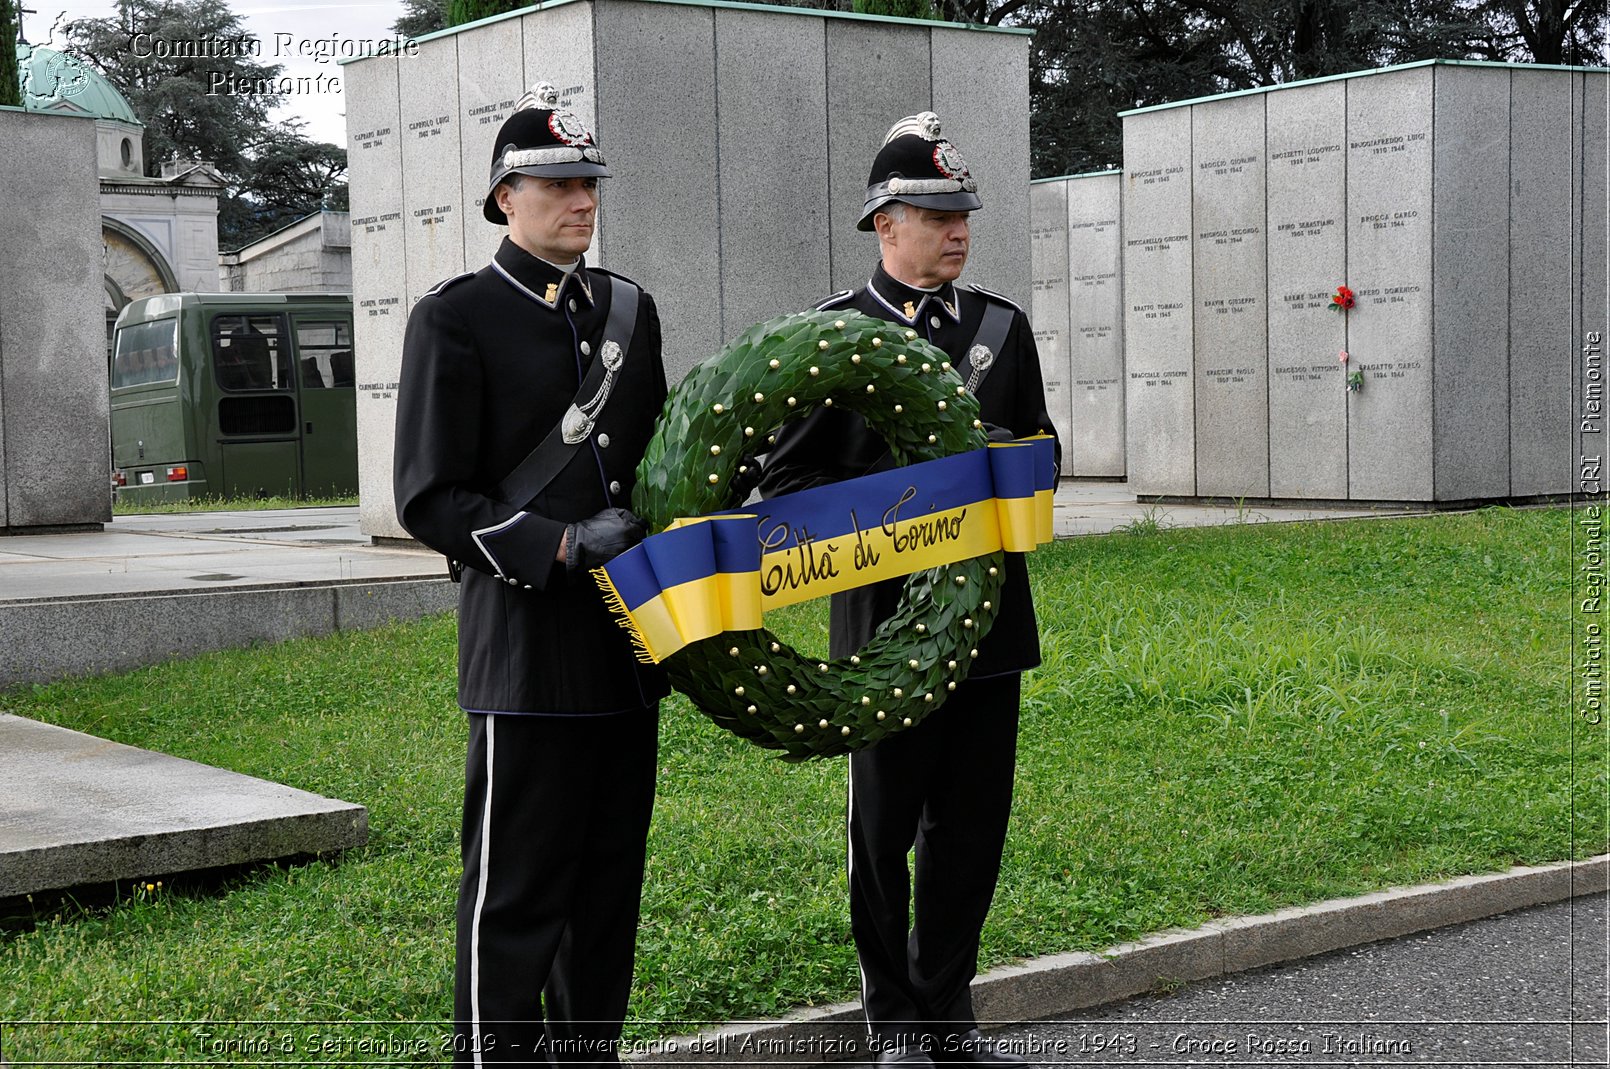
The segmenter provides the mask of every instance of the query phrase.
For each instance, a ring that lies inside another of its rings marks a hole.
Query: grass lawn
[[[1606,736],[1572,715],[1569,513],[1498,510],[1421,519],[1156,531],[1066,540],[1032,555],[1046,664],[1027,678],[1015,810],[1001,884],[984,936],[983,963],[1111,944],[1162,928],[1456,874],[1593,855],[1606,850]],[[254,870],[215,888],[133,888],[112,907],[51,906],[13,919],[0,935],[0,1019],[425,1021],[448,1016],[464,727],[453,705],[454,621],[437,620],[203,657],[116,676],[0,695],[2,709],[368,805],[370,844],[333,860]],[[853,998],[856,979],[842,876],[844,762],[789,766],[720,731],[676,697],[663,708],[660,779],[629,1029],[637,1038],[687,1027],[654,1023],[768,1016],[798,1005]],[[198,1057],[194,1028],[95,1029],[31,1026],[8,1031],[7,1057]],[[789,611],[777,628],[806,649],[826,650],[824,606]]]
[[[122,516],[224,511],[254,511],[341,506],[356,506],[358,502],[356,495],[331,497],[292,497],[280,496],[258,497],[203,497],[194,499],[163,502],[144,502],[116,499],[113,505],[113,516]]]

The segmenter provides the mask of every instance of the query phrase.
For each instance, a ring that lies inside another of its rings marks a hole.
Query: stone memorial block
[[[1032,296],[1029,312],[1040,363],[1048,409],[1062,445],[1062,474],[1069,473],[1074,439],[1070,422],[1069,281],[1068,179],[1054,179],[1032,183],[1030,187]]]
[[[1346,83],[1348,248],[1347,283],[1356,293],[1357,306],[1348,314],[1349,369],[1363,372],[1363,388],[1349,397],[1349,498],[1356,500],[1432,500],[1432,148],[1433,66],[1420,66],[1349,79]]]
[[[364,533],[386,537],[407,537],[396,518],[392,490],[393,433],[402,344],[410,305],[406,299],[401,134],[398,82],[401,69],[414,58],[406,55],[345,64],[342,75],[346,86],[354,315],[354,358],[359,465],[360,523]]]
[[[1124,306],[1121,274],[1122,260],[1121,207],[1122,171],[1072,177],[1066,184],[1068,205],[1069,325],[1071,436],[1065,440],[1064,455],[1069,474],[1080,477],[1123,477],[1126,473],[1125,456]]]
[[[827,23],[827,135],[831,209],[829,239],[832,255],[832,291],[858,287],[868,280],[880,254],[876,237],[855,229],[864,204],[870,167],[889,127],[900,117],[933,109],[933,73],[925,55],[930,46],[930,35],[899,24],[834,19]],[[953,133],[953,116],[940,113],[947,134]],[[970,265],[966,276],[983,279]],[[970,166],[977,150],[967,157]]]
[[[104,326],[105,300],[95,124],[76,116],[50,115],[0,107],[0,190],[4,190],[5,206],[0,212],[0,395],[0,532],[97,524],[110,520],[109,412]]]
[[[1227,97],[1192,107],[1192,214],[1194,293],[1194,365],[1196,432],[1196,494],[1206,497],[1269,497],[1269,463],[1268,437],[1245,433],[1246,425],[1268,426],[1265,205],[1265,94]]]
[[[973,220],[976,255],[966,277],[1028,303],[1027,33],[938,27],[928,22],[718,4],[595,0],[540,7],[431,35],[418,42],[418,54],[347,62],[354,213],[354,288],[359,317],[359,428],[363,531],[375,536],[403,536],[392,512],[390,476],[396,381],[406,315],[411,302],[442,278],[483,265],[504,232],[480,219],[493,132],[532,82],[551,81],[567,106],[592,124],[615,176],[602,183],[599,230],[588,260],[635,278],[659,299],[668,374],[672,382],[755,321],[815,305],[835,288],[864,282],[878,256],[875,241],[854,231],[871,159],[889,126],[903,115],[927,109],[967,113],[970,126],[945,121],[985,183],[986,210]],[[931,87],[943,76],[949,96],[937,99]]]
[[[1435,88],[1432,229],[1432,307],[1433,470],[1435,499],[1447,501],[1505,497],[1510,494],[1509,387],[1509,229],[1497,222],[1510,201],[1510,71],[1504,67],[1439,65],[1432,68]]]
[[[464,262],[464,218],[468,207],[463,201],[463,178],[459,128],[462,120],[458,102],[458,65],[456,37],[448,36],[419,43],[418,54],[399,58],[399,89],[402,123],[400,138],[402,170],[404,257],[408,306],[444,279],[461,272]]]
[[[981,35],[971,30],[931,22],[933,109],[942,118],[945,133],[956,142],[978,182],[983,208],[972,218],[972,245],[963,281],[981,284],[1004,295],[1026,308],[1030,302],[1030,217],[1028,197],[1030,174],[1028,154],[1030,101],[1028,88],[1029,36],[1019,31]],[[862,168],[863,182],[870,160]]]
[[[1125,416],[1129,483],[1138,496],[1192,496],[1196,495],[1193,363],[1193,306],[1191,190],[1191,111],[1188,107],[1131,113],[1124,121],[1124,166],[1122,198],[1124,332],[1126,351]]]
[[[826,39],[824,20],[812,16],[720,8],[715,10],[717,123],[719,147],[720,273],[723,337],[729,339],[755,322],[811,306],[831,292],[828,235],[830,215],[827,174]],[[787,87],[787,92],[756,92],[762,86]]]
[[[462,206],[463,264],[466,269],[489,261],[507,230],[485,219],[482,211],[488,183],[495,136],[529,86],[522,65],[508,63],[508,57],[523,55],[523,21],[513,17],[490,23],[479,32],[455,36],[458,53],[458,132],[460,160],[461,190],[458,203]]]
[[[713,123],[689,123],[689,115],[715,115],[715,12],[710,8],[661,5],[607,4],[596,6],[598,69],[620,72],[620,88],[603,96],[600,106],[600,138],[614,176],[604,181],[601,214],[609,219],[604,245],[611,266],[651,290],[661,313],[663,355],[669,380],[676,383],[696,363],[718,351],[725,340],[719,313],[720,248],[716,129]]]
[[[1573,423],[1571,373],[1573,345],[1571,287],[1560,284],[1562,266],[1568,276],[1572,241],[1572,83],[1555,71],[1519,69],[1511,71],[1509,137],[1509,380],[1510,493],[1516,497],[1558,492],[1572,480],[1571,429]]]
[[[1338,357],[1346,347],[1346,319],[1328,310],[1331,295],[1346,279],[1346,134],[1338,118],[1345,113],[1346,84],[1340,80],[1274,91],[1266,95],[1269,411],[1270,497],[1344,500],[1348,496],[1346,367]]]

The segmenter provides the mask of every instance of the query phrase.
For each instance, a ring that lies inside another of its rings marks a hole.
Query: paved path
[[[216,591],[225,588],[440,576],[446,572],[440,556],[420,548],[376,546],[359,530],[357,507],[116,517],[103,531],[0,537],[0,602],[170,592]]]
[[[90,597],[444,576],[445,568],[440,556],[417,546],[376,546],[360,529],[357,507],[125,516],[116,517],[103,531],[0,537],[0,602]],[[1402,510],[1267,508],[1241,510],[1191,505],[1141,505],[1123,483],[1064,480],[1057,491],[1054,518],[1057,537],[1106,532],[1140,521],[1172,527],[1407,514]]]
[[[1085,1011],[1056,1022],[1016,1026],[997,1033],[1000,1040],[1044,1066],[1100,1063],[1127,1065],[1606,1065],[1609,1003],[1606,944],[1610,935],[1604,895],[1591,895],[1195,984],[1167,997],[1142,997]]]

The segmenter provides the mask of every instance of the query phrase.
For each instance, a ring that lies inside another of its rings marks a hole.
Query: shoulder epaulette
[[[825,310],[835,305],[843,303],[854,296],[856,291],[853,289],[847,289],[836,293],[827,298],[815,306],[815,310]]]
[[[430,296],[438,295],[455,284],[474,277],[477,272],[465,272],[440,281],[422,296]]]
[[[1022,308],[1009,298],[997,292],[975,284],[970,283],[967,287],[987,298],[1006,304],[1018,312],[1023,312]]]

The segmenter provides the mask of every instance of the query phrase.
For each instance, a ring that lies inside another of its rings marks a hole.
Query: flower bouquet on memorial
[[[1354,291],[1345,285],[1340,285],[1331,298],[1331,303],[1328,307],[1332,311],[1346,311],[1352,309],[1356,303]]]

